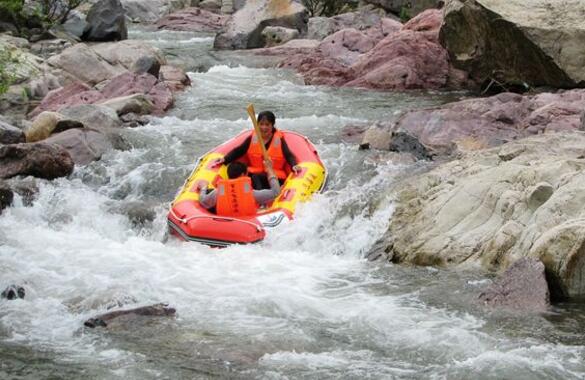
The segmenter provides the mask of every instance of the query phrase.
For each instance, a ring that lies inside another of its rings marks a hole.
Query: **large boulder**
[[[224,30],[217,35],[214,42],[215,49],[243,49],[264,47],[265,43],[262,33],[263,29],[268,26],[280,26],[298,30],[301,34],[307,31],[308,13],[304,7],[299,3],[292,0],[248,0],[243,8],[237,11],[228,22]]]
[[[555,2],[543,0],[453,0],[446,5],[444,23],[441,29],[441,41],[448,51],[453,65],[468,72],[475,81],[487,87],[492,81],[513,85],[520,83],[525,83],[531,86],[551,86],[559,88],[585,86],[585,2],[578,0]]]
[[[189,0],[151,0],[147,1],[141,0],[120,0],[125,11],[126,16],[131,22],[144,23],[154,23],[162,17],[172,12],[177,9],[183,8],[190,5],[191,1]]]
[[[488,98],[474,98],[447,104],[436,108],[408,111],[396,120],[384,124],[390,131],[403,130],[417,137],[424,145],[444,154],[453,154],[458,152],[498,146],[504,143],[528,136],[548,132],[580,130],[580,111],[585,108],[585,90],[578,89],[557,93],[546,93],[530,96],[508,93],[502,93]]]
[[[377,247],[392,261],[398,263],[405,262],[423,265],[468,265],[474,267],[480,265],[489,270],[504,270],[521,257],[535,257],[544,263],[551,291],[555,297],[585,297],[585,210],[582,206],[585,202],[585,194],[582,190],[585,183],[585,134],[581,132],[560,132],[524,138],[500,147],[467,153],[460,158],[401,184],[397,187],[396,207],[383,245]]]
[[[57,145],[66,150],[76,165],[85,165],[93,161],[99,160],[103,154],[108,151],[116,148],[111,139],[109,134],[87,128],[82,129],[72,129],[53,135],[43,142]]]
[[[220,15],[198,8],[189,8],[177,12],[162,18],[155,25],[160,29],[178,30],[185,31],[208,32],[218,32],[223,28],[227,21],[228,17]]]
[[[166,64],[164,56],[160,50],[143,41],[135,40],[126,40],[124,41],[98,44],[92,47],[93,51],[100,57],[114,67],[122,66],[128,70],[134,71],[141,61],[148,60],[159,67]]]
[[[127,31],[125,12],[119,0],[100,0],[91,7],[86,18],[87,26],[82,36],[82,40],[87,41],[115,41],[127,39],[128,32]]]
[[[117,61],[109,61],[96,52],[93,48],[85,44],[81,43],[64,50],[61,54],[51,57],[47,62],[54,67],[63,70],[67,75],[69,82],[80,81],[90,85],[94,85],[108,79],[127,71],[126,67],[121,63]],[[101,50],[110,51],[105,48]]]
[[[311,39],[316,39],[321,40],[330,35],[343,29],[352,28],[362,31],[381,23],[383,19],[387,19],[386,23],[392,23],[397,26],[396,30],[400,29],[401,23],[395,20],[383,17],[378,13],[362,9],[358,11],[345,13],[331,17],[313,17],[309,19],[308,24],[307,34],[306,38]]]
[[[70,155],[66,150],[59,146],[45,143],[36,143],[32,144],[24,143],[19,144],[15,144],[0,146],[0,178],[10,178],[19,175],[30,175],[36,177],[48,179],[52,179],[69,175],[73,171],[74,163]]]
[[[115,110],[103,105],[91,104],[80,104],[63,108],[59,111],[63,116],[83,124],[84,127],[99,130],[120,128],[121,123]]]
[[[102,93],[81,82],[75,82],[60,88],[50,91],[36,108],[30,112],[29,117],[35,117],[44,111],[57,111],[64,107],[80,104],[89,104],[105,100],[105,99]]]

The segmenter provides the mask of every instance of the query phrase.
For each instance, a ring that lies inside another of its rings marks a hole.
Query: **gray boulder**
[[[279,26],[298,30],[301,34],[307,31],[308,13],[302,5],[292,0],[258,0],[260,1],[249,2],[241,9],[236,12],[228,22],[225,29],[217,35],[214,41],[214,47],[217,49],[246,49],[263,47],[266,44],[261,32],[268,26]]]
[[[448,3],[445,9],[445,15],[440,34],[441,42],[447,49],[453,65],[468,72],[472,78],[486,88],[494,83],[505,86],[516,86],[526,84],[530,86],[550,86],[558,88],[581,87],[585,85],[585,39],[585,2],[578,0],[555,2],[543,0],[510,0],[506,1],[486,0],[453,0]]]
[[[394,262],[447,266],[451,265],[482,266],[489,270],[504,270],[521,257],[536,257],[545,265],[550,289],[555,297],[585,297],[585,208],[585,194],[582,190],[585,184],[585,135],[581,132],[557,132],[521,139],[507,145],[507,151],[516,151],[514,158],[500,159],[502,148],[494,148],[462,154],[460,159],[441,165],[430,172],[413,178],[397,187],[395,208],[384,244],[376,248]]]
[[[29,175],[40,178],[51,179],[67,176],[73,171],[74,163],[68,152],[60,146],[44,143],[36,143],[32,144],[24,143],[19,144],[15,144],[0,146],[0,178],[10,178],[19,175]]]
[[[91,7],[87,15],[86,20],[88,25],[81,38],[85,41],[115,41],[127,39],[128,32],[127,31],[125,12],[119,0],[100,0]]]
[[[115,148],[107,134],[91,129],[73,129],[53,135],[43,142],[57,145],[66,150],[76,165],[85,165],[89,163],[100,159],[104,153]]]
[[[480,294],[478,298],[480,302],[487,306],[508,309],[525,312],[543,312],[547,310],[550,305],[550,296],[545,274],[545,267],[540,260],[533,258],[521,258],[510,266],[496,281]]]
[[[81,104],[61,109],[60,113],[70,119],[78,121],[84,124],[85,127],[97,130],[105,130],[120,127],[121,123],[115,110],[112,109],[106,106],[93,104]]]
[[[4,183],[5,182],[0,181],[0,215],[2,212],[2,210],[11,205],[14,197],[14,194],[11,188]]]
[[[0,144],[13,144],[25,142],[25,137],[24,132],[20,129],[11,125],[0,120]]]
[[[275,26],[271,26],[265,28],[262,33],[263,39],[264,37],[266,47],[270,47],[280,45],[299,37],[299,30]]]
[[[18,298],[23,299],[25,296],[25,289],[21,286],[16,285],[12,284],[14,285],[10,285],[2,291],[0,297],[3,298],[10,300],[14,300]]]

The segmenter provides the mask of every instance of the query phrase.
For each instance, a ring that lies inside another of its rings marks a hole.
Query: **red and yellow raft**
[[[199,204],[198,187],[206,187],[214,188],[219,180],[227,177],[227,168],[224,164],[219,167],[212,167],[212,161],[224,156],[235,147],[239,145],[250,135],[251,131],[245,131],[237,136],[202,156],[198,161],[195,168],[172,203],[167,219],[170,233],[184,240],[199,242],[213,246],[227,246],[231,244],[243,244],[259,242],[265,238],[267,229],[273,228],[293,218],[296,205],[300,202],[309,200],[313,194],[322,191],[325,185],[327,172],[314,146],[306,137],[291,131],[282,131],[288,147],[297,159],[297,164],[303,169],[297,174],[293,173],[290,167],[286,167],[288,176],[281,188],[281,193],[268,207],[258,209],[256,215],[247,217],[226,217],[213,214]],[[242,161],[248,164],[243,156]]]

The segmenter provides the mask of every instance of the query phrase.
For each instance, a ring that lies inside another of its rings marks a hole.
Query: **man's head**
[[[229,180],[230,179],[235,179],[243,175],[247,175],[247,165],[241,162],[236,161],[231,163],[230,163],[227,168],[227,172]]]

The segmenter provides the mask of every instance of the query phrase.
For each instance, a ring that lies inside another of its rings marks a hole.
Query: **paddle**
[[[254,129],[261,146],[263,157],[265,161],[270,162],[271,162],[265,147],[265,144],[262,137],[258,124],[253,104],[249,104],[247,108],[248,115],[249,115],[253,123]]]

